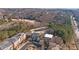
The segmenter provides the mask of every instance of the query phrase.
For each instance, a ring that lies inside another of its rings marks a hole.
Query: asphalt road
[[[26,50],[26,47],[27,49],[29,45],[34,45],[30,42],[26,42],[22,47],[22,48],[19,49],[22,50]]]
[[[27,46],[27,44],[26,44],[19,50],[25,50],[25,49]]]

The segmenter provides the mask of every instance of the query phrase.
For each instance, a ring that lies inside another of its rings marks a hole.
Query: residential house
[[[12,37],[7,39],[0,44],[0,49],[3,50],[9,50],[18,49],[19,48],[19,44],[26,39],[26,34],[24,33],[18,33],[18,34]]]

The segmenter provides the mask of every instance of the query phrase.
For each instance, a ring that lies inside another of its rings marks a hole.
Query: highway
[[[76,47],[79,51],[79,33],[76,21],[75,22],[75,18],[74,20],[73,17],[71,21],[72,25],[75,35],[75,37],[74,35]]]

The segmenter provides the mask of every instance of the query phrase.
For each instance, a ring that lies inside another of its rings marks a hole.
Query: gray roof
[[[8,38],[4,41],[0,43],[0,49],[4,49],[10,46],[10,44],[11,46],[13,41],[13,43],[16,42],[18,40],[22,33],[18,33],[18,34],[10,38]]]
[[[5,42],[0,43],[0,49],[4,49],[10,46],[12,43],[7,41],[3,41]]]
[[[12,37],[7,39],[6,41],[13,42],[13,43],[18,40],[22,33],[18,33],[18,34]]]

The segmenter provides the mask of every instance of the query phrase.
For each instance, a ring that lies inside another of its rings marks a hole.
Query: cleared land
[[[0,42],[7,38],[8,38],[16,34],[21,32],[25,32],[30,31],[31,28],[33,28],[33,25],[31,25],[25,22],[11,22],[13,21],[9,22],[4,21],[2,25],[0,25]],[[6,23],[8,24],[5,24]]]

